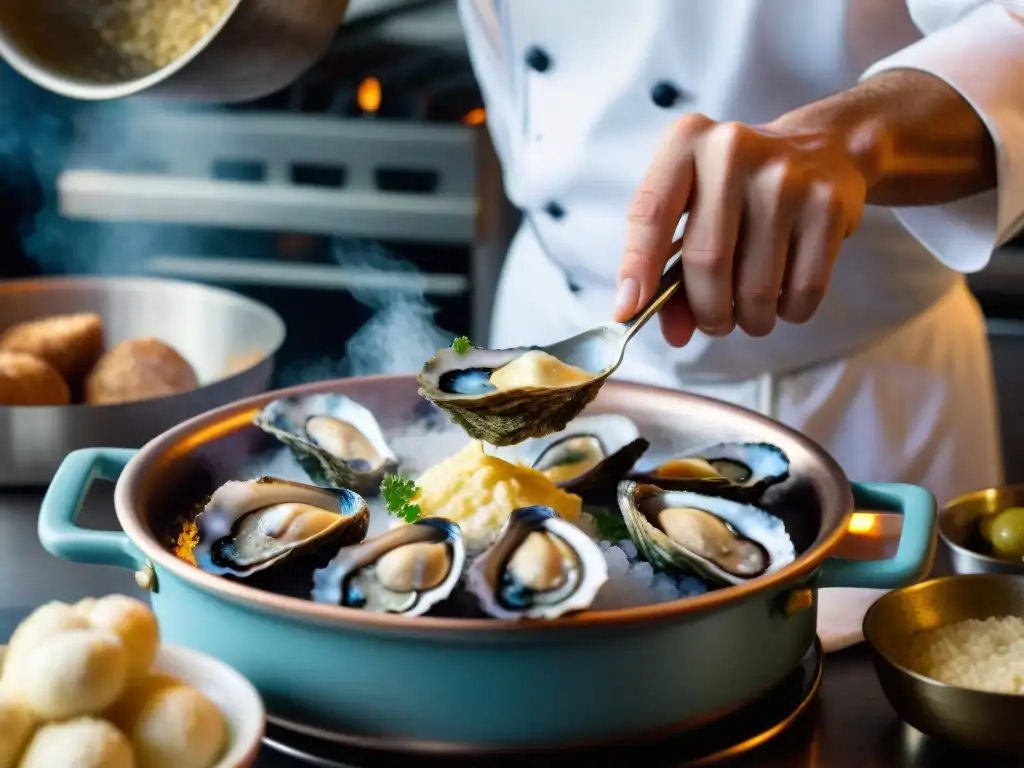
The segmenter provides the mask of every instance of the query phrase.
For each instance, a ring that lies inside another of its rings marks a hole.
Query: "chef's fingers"
[[[744,129],[725,124],[719,126],[703,140],[695,164],[695,181],[682,249],[684,283],[689,304],[699,329],[710,336],[724,336],[734,328],[732,279],[734,255],[744,208],[744,176],[735,133]]]
[[[675,123],[665,135],[643,180],[636,191],[629,211],[626,243],[618,277],[618,291],[613,312],[614,319],[624,321],[630,318],[654,295],[666,262],[673,254],[670,249],[676,228],[689,203],[693,181],[693,146],[703,130],[713,123],[702,115],[688,115]]]
[[[814,315],[826,293],[835,260],[850,227],[841,207],[826,191],[817,196],[821,199],[819,204],[806,207],[795,231],[779,304],[778,316],[787,322],[798,324],[806,322]]]
[[[676,348],[684,347],[690,340],[696,328],[696,324],[684,292],[682,289],[676,291],[660,311],[659,316],[662,333],[668,344]]]
[[[801,207],[804,189],[783,164],[763,170],[753,181],[747,192],[745,212],[733,270],[734,310],[738,326],[750,336],[759,337],[769,334],[775,327],[779,302],[795,223]]]

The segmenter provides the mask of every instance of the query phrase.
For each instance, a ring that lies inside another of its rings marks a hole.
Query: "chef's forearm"
[[[869,204],[890,206],[914,206],[947,203],[994,187],[996,183],[996,160],[992,139],[981,118],[960,94],[940,79],[926,73],[908,70],[882,72],[855,87],[793,111],[779,118],[777,125],[840,136],[857,160],[867,180]]]

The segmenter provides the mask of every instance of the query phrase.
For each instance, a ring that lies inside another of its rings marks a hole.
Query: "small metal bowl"
[[[973,492],[959,497],[948,503],[939,513],[937,523],[939,537],[949,549],[954,572],[961,574],[997,573],[1013,575],[1024,575],[1024,559],[1017,561],[1001,559],[983,550],[986,545],[978,531],[979,521],[983,518],[995,515],[1010,507],[1024,506],[1024,484]]]
[[[875,670],[885,695],[899,716],[910,725],[931,737],[972,749],[1003,753],[1024,752],[1024,695],[992,693],[956,687],[931,679],[908,668],[906,660],[913,637],[920,632],[970,619],[982,619],[998,616],[1024,616],[1024,578],[997,574],[976,574],[942,577],[893,591],[879,599],[866,614],[863,627],[865,638],[871,649]]]

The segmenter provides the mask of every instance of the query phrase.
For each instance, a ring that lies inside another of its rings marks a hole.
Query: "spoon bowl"
[[[680,286],[682,278],[682,259],[677,255],[669,263],[651,300],[627,322],[604,322],[571,337],[549,345],[496,350],[474,347],[459,351],[452,347],[440,350],[424,366],[418,378],[420,395],[440,408],[473,438],[497,446],[507,446],[560,431],[595,398],[604,382],[621,364],[629,341],[664,305]],[[590,375],[585,381],[558,386],[525,386],[500,390],[489,381],[496,370],[531,351],[543,352]],[[680,240],[672,248],[678,251]]]

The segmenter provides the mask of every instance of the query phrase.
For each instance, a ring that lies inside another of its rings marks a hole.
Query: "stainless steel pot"
[[[184,511],[222,482],[238,476],[269,438],[252,425],[252,418],[272,397],[327,391],[343,392],[374,410],[385,429],[406,427],[424,412],[413,376],[390,376],[322,383],[264,395],[201,416],[168,432],[137,452],[109,450],[80,451],[68,457],[46,495],[39,520],[40,540],[51,553],[72,560],[135,568],[138,582],[150,589],[164,639],[222,658],[248,676],[264,697],[273,721],[286,727],[297,722],[327,730],[346,743],[417,752],[459,750],[481,755],[500,750],[619,740],[690,728],[734,710],[790,675],[815,641],[818,587],[844,586],[891,588],[917,580],[929,569],[936,539],[934,499],[919,487],[890,484],[849,484],[836,462],[811,441],[759,415],[709,399],[619,382],[607,383],[588,412],[621,412],[634,418],[656,452],[710,440],[765,440],[780,446],[790,458],[794,475],[766,505],[783,518],[800,555],[791,565],[750,583],[685,600],[623,610],[588,612],[571,618],[523,623],[439,617],[403,617],[328,606],[266,592],[206,573],[176,558],[168,549]],[[868,509],[902,511],[904,520],[898,552],[892,560],[856,563],[830,557],[844,537],[855,499]],[[74,524],[81,499],[94,477],[117,480],[115,506],[124,533],[85,531]]]
[[[192,50],[166,67],[145,76],[126,79],[106,70],[91,79],[81,74],[80,65],[95,56],[90,47],[97,34],[90,30],[91,14],[87,6],[72,0],[4,0],[0,5],[0,54],[16,71],[42,87],[68,97],[86,100],[100,100],[121,98],[145,91],[162,98],[209,102],[233,102],[250,100],[275,92],[293,81],[323,54],[344,17],[349,0],[234,0],[227,14]]]
[[[129,338],[153,336],[171,345],[192,364],[202,385],[197,389],[170,397],[111,406],[0,407],[0,487],[45,485],[68,453],[77,449],[99,445],[138,448],[167,429],[206,410],[267,390],[273,373],[274,356],[285,339],[284,321],[269,307],[233,292],[191,283],[163,279],[90,277],[0,281],[0,330],[23,320],[80,311],[93,311],[105,319],[108,346]]]

